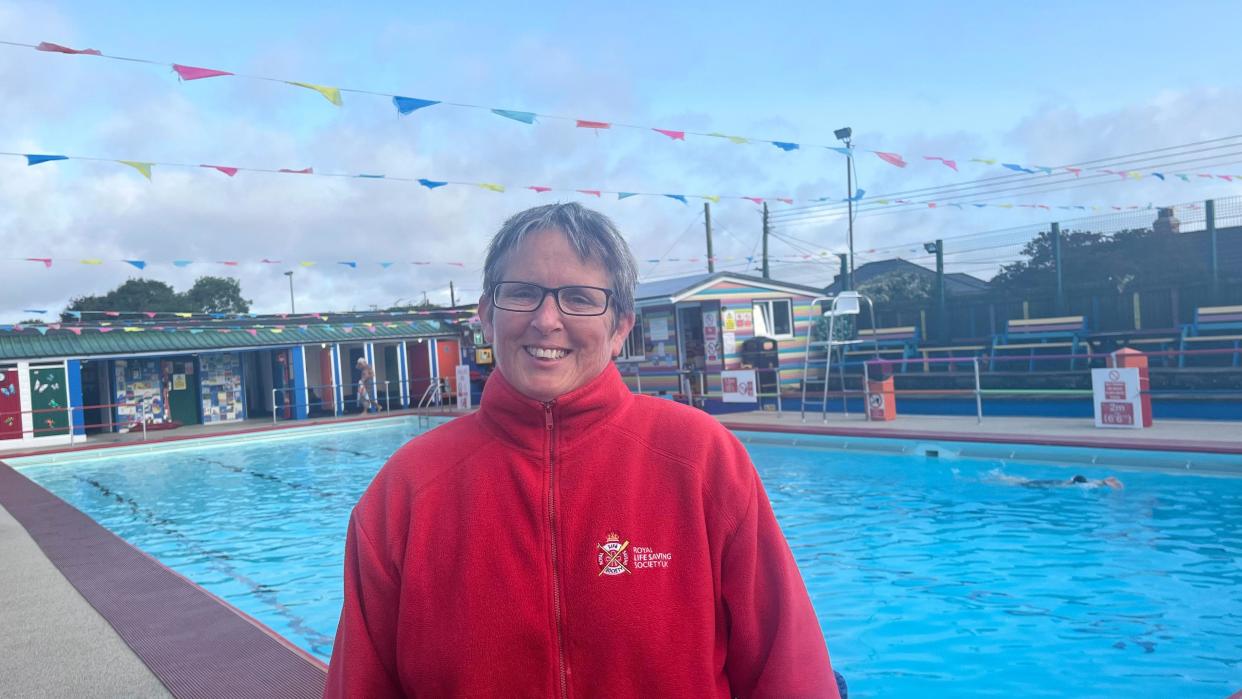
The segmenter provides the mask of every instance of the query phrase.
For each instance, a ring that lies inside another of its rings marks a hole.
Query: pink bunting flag
[[[204,164],[199,166],[205,168],[215,169],[230,177],[235,176],[239,169],[235,167],[212,165],[208,165]]]
[[[278,172],[282,173],[295,174],[313,174],[313,167],[309,167],[299,170],[282,168]]]
[[[447,264],[451,266],[462,267],[464,267],[464,263],[462,262],[448,262]]]
[[[934,202],[927,202],[927,207],[930,208],[936,208],[937,206],[938,205]]]
[[[145,314],[148,318],[153,318],[156,316],[156,312],[147,311]]]
[[[36,50],[47,52],[57,52],[66,54],[81,55],[91,55],[98,56],[102,55],[100,51],[96,49],[75,49],[49,42],[41,42],[36,46]]]
[[[237,261],[231,261],[228,260],[224,261],[219,261],[219,263],[228,266],[238,266],[239,262]]]
[[[764,199],[760,197],[741,197],[744,199],[749,200],[753,202],[758,205],[763,205]]]
[[[888,163],[901,168],[905,168],[908,164],[899,154],[887,152],[873,151],[878,157]]]
[[[106,333],[110,332],[114,330],[114,328],[110,327],[99,327],[98,330],[101,333]]]
[[[81,328],[77,327],[69,327],[65,329],[72,333],[76,335],[81,335]]]
[[[929,160],[942,162],[943,164],[956,172],[958,171],[958,169],[956,161],[942,157],[934,156],[924,156],[924,160]]]
[[[778,197],[777,200],[792,206],[793,202],[793,198],[784,198]]]
[[[179,75],[180,79],[187,81],[222,76],[230,76],[235,74],[230,72],[206,68],[196,67],[177,64],[173,64],[173,70]]]
[[[1233,178],[1233,176],[1229,175],[1217,175],[1218,178],[1229,182],[1232,182]]]
[[[541,193],[551,191],[551,187],[541,186],[529,186],[527,188],[536,192]]]
[[[606,122],[582,120],[576,120],[576,126],[579,128],[602,129],[610,129],[611,124]]]
[[[598,197],[601,197],[601,192],[598,190],[589,190],[581,189],[579,190],[575,190],[581,193]]]
[[[252,336],[257,336],[257,330],[252,328],[249,328],[245,331]]]
[[[1075,175],[1075,177],[1079,177],[1082,171],[1082,168],[1066,167],[1065,169]]]
[[[657,128],[653,128],[653,130],[666,136],[673,140],[678,140],[685,141],[685,132],[683,131],[661,129]]]
[[[50,268],[52,265],[52,258],[35,258],[25,258],[26,261],[41,262],[46,268]]]
[[[106,311],[103,313],[107,316],[112,317],[117,317],[119,316],[119,312],[115,311]]]

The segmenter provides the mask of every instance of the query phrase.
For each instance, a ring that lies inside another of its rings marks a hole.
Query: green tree
[[[102,295],[91,295],[73,298],[66,310],[87,311],[130,311],[134,310],[153,311],[183,311],[182,300],[172,287],[163,282],[138,278],[131,278],[116,288]]]
[[[223,313],[244,313],[249,311],[250,302],[241,296],[240,283],[235,279],[206,276],[197,279],[192,287],[185,293],[178,293],[169,285],[163,282],[138,278],[131,278],[116,288],[102,295],[90,295],[73,298],[61,316],[67,319],[67,311],[132,311]]]
[[[243,298],[239,281],[235,279],[209,276],[197,278],[194,284],[183,296],[187,311],[205,313],[244,313],[249,312],[251,301]]]
[[[934,282],[930,276],[909,272],[895,272],[880,276],[859,284],[858,290],[870,298],[875,305],[890,305],[925,302],[932,296]]]

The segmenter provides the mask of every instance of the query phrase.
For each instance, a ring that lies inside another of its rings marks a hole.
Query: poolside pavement
[[[172,696],[101,615],[78,592],[43,553],[24,528],[4,508],[0,509],[0,604],[0,696],[13,697],[167,697]]]

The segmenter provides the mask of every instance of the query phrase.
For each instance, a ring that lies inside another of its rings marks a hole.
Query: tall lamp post
[[[296,313],[294,301],[293,280],[293,271],[284,271],[284,275],[288,277],[289,281],[290,300],[291,312],[290,310],[291,315]]]
[[[848,238],[849,272],[847,279],[847,285],[843,288],[852,290],[854,286],[854,272],[853,213],[852,158],[852,148],[851,144],[852,128],[844,127],[834,131],[834,136],[845,144],[847,152],[847,192],[848,214]]]

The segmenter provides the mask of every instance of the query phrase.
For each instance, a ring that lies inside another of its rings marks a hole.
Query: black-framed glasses
[[[607,312],[610,299],[614,293],[612,289],[581,285],[566,286],[551,288],[525,282],[503,281],[496,284],[492,291],[492,300],[495,307],[503,310],[517,312],[533,312],[540,308],[549,293],[555,298],[557,306],[562,313],[573,316],[600,316]]]

